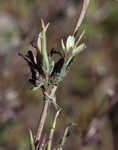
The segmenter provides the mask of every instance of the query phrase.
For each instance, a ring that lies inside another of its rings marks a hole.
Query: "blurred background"
[[[85,19],[81,28],[85,28],[86,32],[83,40],[87,46],[86,50],[76,57],[76,59],[72,65],[70,71],[63,82],[61,83],[57,93],[57,98],[58,104],[62,107],[62,111],[58,120],[57,125],[54,145],[58,144],[65,128],[68,123],[73,122],[77,124],[73,129],[71,135],[68,139],[65,149],[72,150],[70,149],[94,150],[118,150],[118,105],[117,101],[118,87],[118,0],[91,0]],[[17,55],[20,50],[24,53],[31,49],[30,42],[35,35],[40,32],[41,26],[40,19],[42,18],[46,22],[50,22],[50,26],[47,33],[48,45],[48,50],[54,47],[56,50],[60,49],[60,39],[62,38],[66,39],[67,36],[72,33],[76,24],[82,4],[82,0],[0,0],[0,150],[25,150],[29,149],[29,144],[28,129],[32,128],[34,134],[36,131],[42,106],[42,94],[40,90],[33,92],[32,93],[28,82],[28,78],[30,74],[28,67],[24,60]],[[97,116],[99,129],[93,138],[86,142],[84,141],[87,130],[91,122]],[[54,114],[53,108],[49,113],[45,130],[47,131]]]

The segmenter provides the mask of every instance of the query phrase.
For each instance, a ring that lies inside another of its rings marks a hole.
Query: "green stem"
[[[65,143],[66,143],[68,132],[71,126],[72,125],[68,125],[65,130],[64,133],[64,134],[61,140],[58,150],[62,150]]]
[[[51,150],[51,149],[53,138],[54,133],[56,126],[57,119],[59,115],[60,111],[60,108],[56,113],[53,123],[50,130],[49,139],[47,147],[47,150]]]

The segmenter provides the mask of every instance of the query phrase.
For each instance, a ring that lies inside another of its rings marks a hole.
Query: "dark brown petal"
[[[44,75],[44,73],[41,66],[39,65],[37,65],[36,68],[39,73],[39,74]]]
[[[40,67],[43,61],[43,57],[37,50],[37,57],[36,55],[37,65],[40,65]]]
[[[37,49],[37,54],[36,59],[37,63],[36,68],[39,73],[39,74],[44,75],[44,73],[42,69],[43,57]]]
[[[32,74],[32,79],[35,85],[36,81],[36,73],[35,69],[32,65],[31,63],[28,63],[30,70]]]
[[[21,53],[17,53],[20,54],[18,55],[24,58],[27,62],[29,66],[30,70],[32,74],[32,79],[36,80],[36,71],[33,69],[36,69],[36,64],[33,63],[30,58],[26,55],[25,56]]]
[[[35,35],[30,43],[32,46],[33,47],[36,49],[38,49],[37,44],[38,35],[39,34]]]
[[[31,79],[29,79],[29,82],[33,85],[35,86],[36,84],[35,80]]]
[[[51,58],[54,54],[58,54],[60,57],[64,58],[64,54],[58,51],[56,51],[53,47],[49,54],[50,57],[51,55]]]
[[[34,56],[35,57],[32,52],[33,51],[29,50],[26,56],[31,60],[34,65],[35,63],[35,61],[34,58],[35,60]]]
[[[38,73],[39,71],[39,74],[43,75],[43,71],[41,65],[42,67],[41,63],[42,65],[42,56],[39,54],[37,54],[37,64],[35,64],[33,52],[32,54],[32,51],[28,51],[28,58],[30,58],[30,59],[34,65],[34,68],[37,69]]]
[[[18,55],[24,58],[24,60],[26,60],[28,64],[31,63],[32,65],[32,62],[28,56],[26,54],[25,57],[22,53],[18,53]]]
[[[30,58],[29,59],[29,55],[25,55],[25,57],[22,53],[18,53],[19,55],[20,56],[24,58],[27,62],[30,68],[30,70],[32,74],[32,75],[36,76],[33,74],[37,74],[33,72],[35,71],[36,73],[35,69],[36,70],[40,73],[38,74],[44,75],[41,65],[42,64],[34,64]]]
[[[36,80],[36,72],[31,66],[30,69],[32,73],[32,79],[35,80]]]
[[[56,63],[55,63],[53,71],[51,75],[52,77],[54,74],[55,73],[60,73],[62,67],[64,63],[64,58],[59,59]]]

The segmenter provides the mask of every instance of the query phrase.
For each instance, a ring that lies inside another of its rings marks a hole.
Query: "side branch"
[[[53,123],[50,130],[49,139],[47,147],[47,150],[51,150],[52,142],[54,133],[56,126],[57,119],[59,115],[60,111],[60,108],[56,113]]]
[[[74,36],[78,30],[79,26],[80,27],[86,13],[90,0],[83,0],[83,4],[82,7],[79,18],[78,19],[75,29],[74,30],[74,34],[73,32]]]

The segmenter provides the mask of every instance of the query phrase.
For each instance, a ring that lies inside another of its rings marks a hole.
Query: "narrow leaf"
[[[41,42],[42,49],[43,61],[43,67],[45,73],[47,71],[48,73],[49,69],[49,63],[47,51],[46,42],[46,31],[48,26],[45,27],[43,20],[40,22],[42,22],[42,26],[41,39],[42,37]]]

